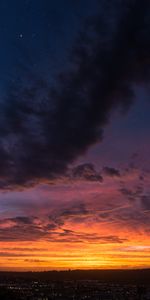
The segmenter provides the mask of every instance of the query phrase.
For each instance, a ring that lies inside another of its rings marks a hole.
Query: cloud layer
[[[144,267],[150,265],[149,251],[150,247],[149,235],[150,231],[149,220],[149,200],[150,172],[139,169],[137,167],[117,169],[110,167],[106,167],[110,170],[118,170],[119,176],[108,174],[102,169],[101,173],[103,177],[103,181],[95,180],[89,180],[87,176],[91,170],[95,172],[94,166],[90,164],[83,164],[70,170],[68,176],[64,179],[60,181],[56,180],[55,184],[51,185],[45,183],[42,185],[23,190],[0,192],[0,210],[2,214],[0,220],[0,259],[1,269],[23,267],[27,269],[32,268],[46,269],[55,268],[71,268],[126,267]],[[75,172],[75,178],[72,176]]]

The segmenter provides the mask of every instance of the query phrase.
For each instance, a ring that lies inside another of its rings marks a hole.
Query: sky
[[[99,0],[60,0],[51,1],[47,0],[0,0],[0,64],[1,68],[0,79],[0,270],[23,271],[30,270],[95,269],[150,268],[150,183],[150,121],[149,117],[150,109],[149,95],[150,91],[150,4],[148,0],[113,0],[109,1]]]

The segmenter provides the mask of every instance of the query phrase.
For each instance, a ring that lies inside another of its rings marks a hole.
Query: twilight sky
[[[150,139],[150,121],[149,117],[150,107],[150,0],[107,0],[54,0],[0,0],[0,64],[1,68],[0,83],[0,253],[0,270],[35,270],[89,268],[133,268],[150,267]]]

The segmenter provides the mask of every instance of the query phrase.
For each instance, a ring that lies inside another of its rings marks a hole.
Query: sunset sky
[[[113,0],[109,1],[101,0],[54,0],[0,0],[0,64],[1,68],[0,79],[0,222],[0,270],[37,270],[133,268],[150,268],[150,119],[150,0]]]

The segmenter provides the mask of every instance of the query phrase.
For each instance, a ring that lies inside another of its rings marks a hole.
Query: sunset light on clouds
[[[16,1],[5,0],[0,3],[1,22],[3,29],[0,33],[4,48],[1,52],[0,60],[2,68],[1,82],[0,157],[0,270],[44,270],[85,269],[150,268],[150,139],[150,121],[149,117],[150,107],[149,95],[150,69],[150,26],[148,18],[150,13],[150,2],[144,0],[140,10],[140,1],[123,0],[124,5],[120,6],[120,1],[114,0],[107,8],[106,1],[72,1],[64,0],[63,5],[58,1]],[[3,28],[6,20],[7,26]]]
[[[150,214],[149,191],[150,181],[150,172],[142,157],[138,154],[134,154],[129,157],[128,164],[121,164],[122,158],[112,164],[117,166],[115,167],[106,166],[106,162],[100,167],[101,162],[96,164],[85,162],[76,164],[70,167],[67,174],[33,187],[24,188],[18,187],[13,190],[6,190],[1,192],[1,211],[2,217],[0,221],[0,245],[1,269],[12,270],[36,270],[90,268],[141,268],[149,266],[150,257],[149,222]],[[103,148],[108,145],[100,145],[101,150],[106,154]],[[91,152],[91,160],[94,159]],[[120,153],[120,149],[116,149]],[[101,152],[101,159],[103,155]]]

